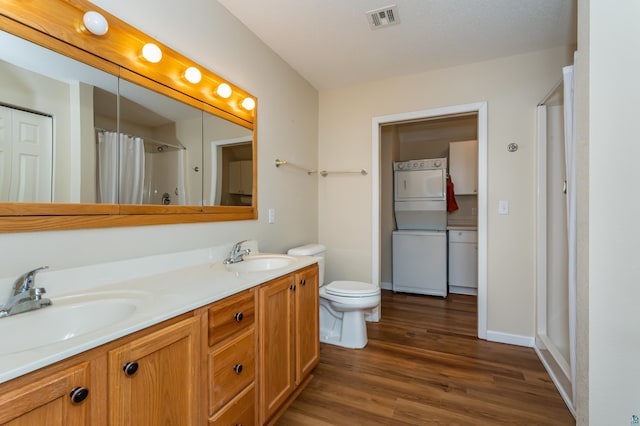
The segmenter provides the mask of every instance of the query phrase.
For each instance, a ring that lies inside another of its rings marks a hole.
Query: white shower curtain
[[[568,247],[568,273],[569,295],[569,328],[570,350],[570,361],[573,398],[574,404],[576,400],[576,388],[575,384],[576,374],[576,306],[577,272],[577,223],[576,203],[577,199],[576,190],[576,140],[574,130],[575,121],[574,100],[574,66],[563,67],[564,97],[564,118],[565,140],[566,184]]]
[[[144,167],[144,142],[142,138],[120,134],[118,139],[118,134],[114,132],[100,132],[98,138],[98,166],[99,170],[98,185],[98,202],[104,203],[141,204],[143,199]]]

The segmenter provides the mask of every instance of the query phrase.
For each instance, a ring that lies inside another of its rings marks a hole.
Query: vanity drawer
[[[208,313],[208,342],[209,346],[213,346],[245,328],[253,325],[255,320],[255,303],[254,290],[252,289],[229,297],[213,304]]]
[[[255,337],[254,330],[253,329],[234,340],[209,353],[209,381],[210,397],[209,403],[210,414],[215,412],[236,396],[242,390],[254,381],[255,373]]]
[[[250,387],[246,389],[232,401],[229,404],[225,409],[221,411],[209,420],[209,425],[240,425],[249,426],[256,425],[255,404],[255,388],[253,384]]]

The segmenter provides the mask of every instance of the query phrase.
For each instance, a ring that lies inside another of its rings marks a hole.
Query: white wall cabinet
[[[233,161],[229,163],[229,192],[233,194],[248,195],[252,195],[253,177],[253,164],[251,160],[244,160],[240,161]]]
[[[478,191],[478,144],[476,140],[454,142],[449,144],[449,173],[454,184],[454,191],[455,195],[477,195]]]

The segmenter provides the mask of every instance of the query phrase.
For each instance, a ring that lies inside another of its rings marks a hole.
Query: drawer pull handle
[[[134,361],[135,362],[128,362],[123,366],[123,370],[126,376],[132,376],[137,372],[139,367],[138,363]]]
[[[241,322],[243,319],[243,313],[241,312],[239,312],[234,314],[234,318],[236,322]]]
[[[89,393],[89,389],[85,387],[76,387],[74,388],[73,388],[70,394],[71,399],[74,404],[78,404],[84,401],[87,397]]]
[[[242,373],[243,369],[243,365],[241,364],[235,364],[233,368],[236,374],[238,374]]]

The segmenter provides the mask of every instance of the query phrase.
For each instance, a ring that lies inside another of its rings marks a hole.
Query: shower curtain
[[[98,133],[98,203],[142,204],[143,194],[144,172],[144,142],[142,138],[104,131]]]
[[[575,119],[574,104],[574,66],[563,67],[564,97],[565,160],[566,164],[566,186],[568,245],[568,273],[569,295],[569,328],[570,350],[570,359],[573,400],[576,401],[576,388],[575,384],[576,374],[576,317],[577,261],[577,223],[576,204],[577,200],[576,189],[576,140],[574,132]]]

